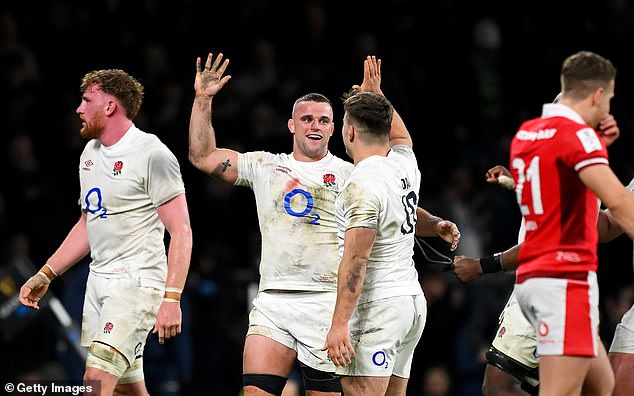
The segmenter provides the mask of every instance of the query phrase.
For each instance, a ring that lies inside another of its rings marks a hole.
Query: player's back
[[[341,225],[339,229],[340,249],[343,245],[344,230],[350,227],[364,227],[376,229],[376,236],[367,264],[363,291],[358,303],[402,295],[413,295],[422,293],[413,260],[413,252],[416,210],[421,178],[413,151],[405,145],[393,146],[387,157],[375,156],[369,157],[358,163],[343,190],[341,196],[337,198],[337,220]]]
[[[585,167],[598,163],[607,164],[607,152],[593,129],[567,114],[571,109],[561,105],[551,105],[556,106],[551,117],[538,118],[524,122],[513,139],[511,149],[511,167],[516,184],[516,193],[526,228],[526,239],[519,256],[520,266],[517,271],[518,283],[530,277],[552,276],[566,278],[583,277],[587,271],[597,271],[596,245],[598,241],[596,226],[598,203],[596,196],[585,186],[578,176],[578,172]]]

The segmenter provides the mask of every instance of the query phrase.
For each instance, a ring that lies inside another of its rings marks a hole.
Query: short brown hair
[[[588,51],[580,51],[566,58],[562,65],[561,74],[561,80],[562,90],[566,95],[578,100],[585,98],[598,88],[608,88],[610,82],[614,80],[616,75],[616,70],[611,61],[595,53]]]
[[[372,92],[359,92],[351,95],[344,99],[343,103],[346,120],[357,129],[371,136],[378,137],[389,135],[393,116],[393,107],[389,100],[383,96]]]

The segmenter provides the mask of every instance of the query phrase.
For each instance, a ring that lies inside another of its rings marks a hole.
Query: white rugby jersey
[[[365,280],[358,304],[384,298],[396,296],[423,294],[413,260],[416,211],[418,205],[421,177],[416,158],[411,148],[405,145],[394,145],[386,157],[374,156],[365,159],[358,163],[336,201],[336,213],[340,254],[343,255],[345,231],[351,228],[360,227],[372,228],[377,230],[376,238],[367,264]]]
[[[321,160],[314,162],[296,161],[291,154],[274,154],[262,151],[238,154],[238,178],[235,184],[249,187],[254,191],[262,243],[259,269],[260,275],[259,290],[336,291],[337,273],[339,262],[334,204],[336,196],[354,168],[352,164],[329,153]]]
[[[157,213],[158,206],[185,192],[178,161],[171,151],[154,135],[143,132],[133,125],[119,141],[110,147],[103,146],[97,138],[88,142],[80,158],[79,170],[80,186],[80,204],[87,216],[87,231],[92,260],[90,270],[103,276],[139,278],[142,285],[163,288],[167,273],[167,262],[164,240],[165,228]]]

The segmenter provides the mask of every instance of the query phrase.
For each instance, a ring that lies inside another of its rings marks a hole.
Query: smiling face
[[[294,145],[293,149],[295,158],[301,161],[318,161],[326,155],[328,150],[328,142],[334,131],[333,111],[332,107],[329,103],[309,101],[298,102],[293,111],[293,118],[288,121],[288,128],[294,135]]]

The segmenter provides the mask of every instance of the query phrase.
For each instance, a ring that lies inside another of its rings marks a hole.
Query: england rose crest
[[[110,334],[114,327],[114,326],[111,322],[107,322],[104,326],[103,330],[104,334]]]
[[[121,161],[116,161],[114,164],[113,171],[113,175],[115,176],[120,175],[123,167],[123,162]]]
[[[335,186],[336,183],[335,176],[334,174],[324,174],[323,177],[323,183],[325,187],[331,187]]]

